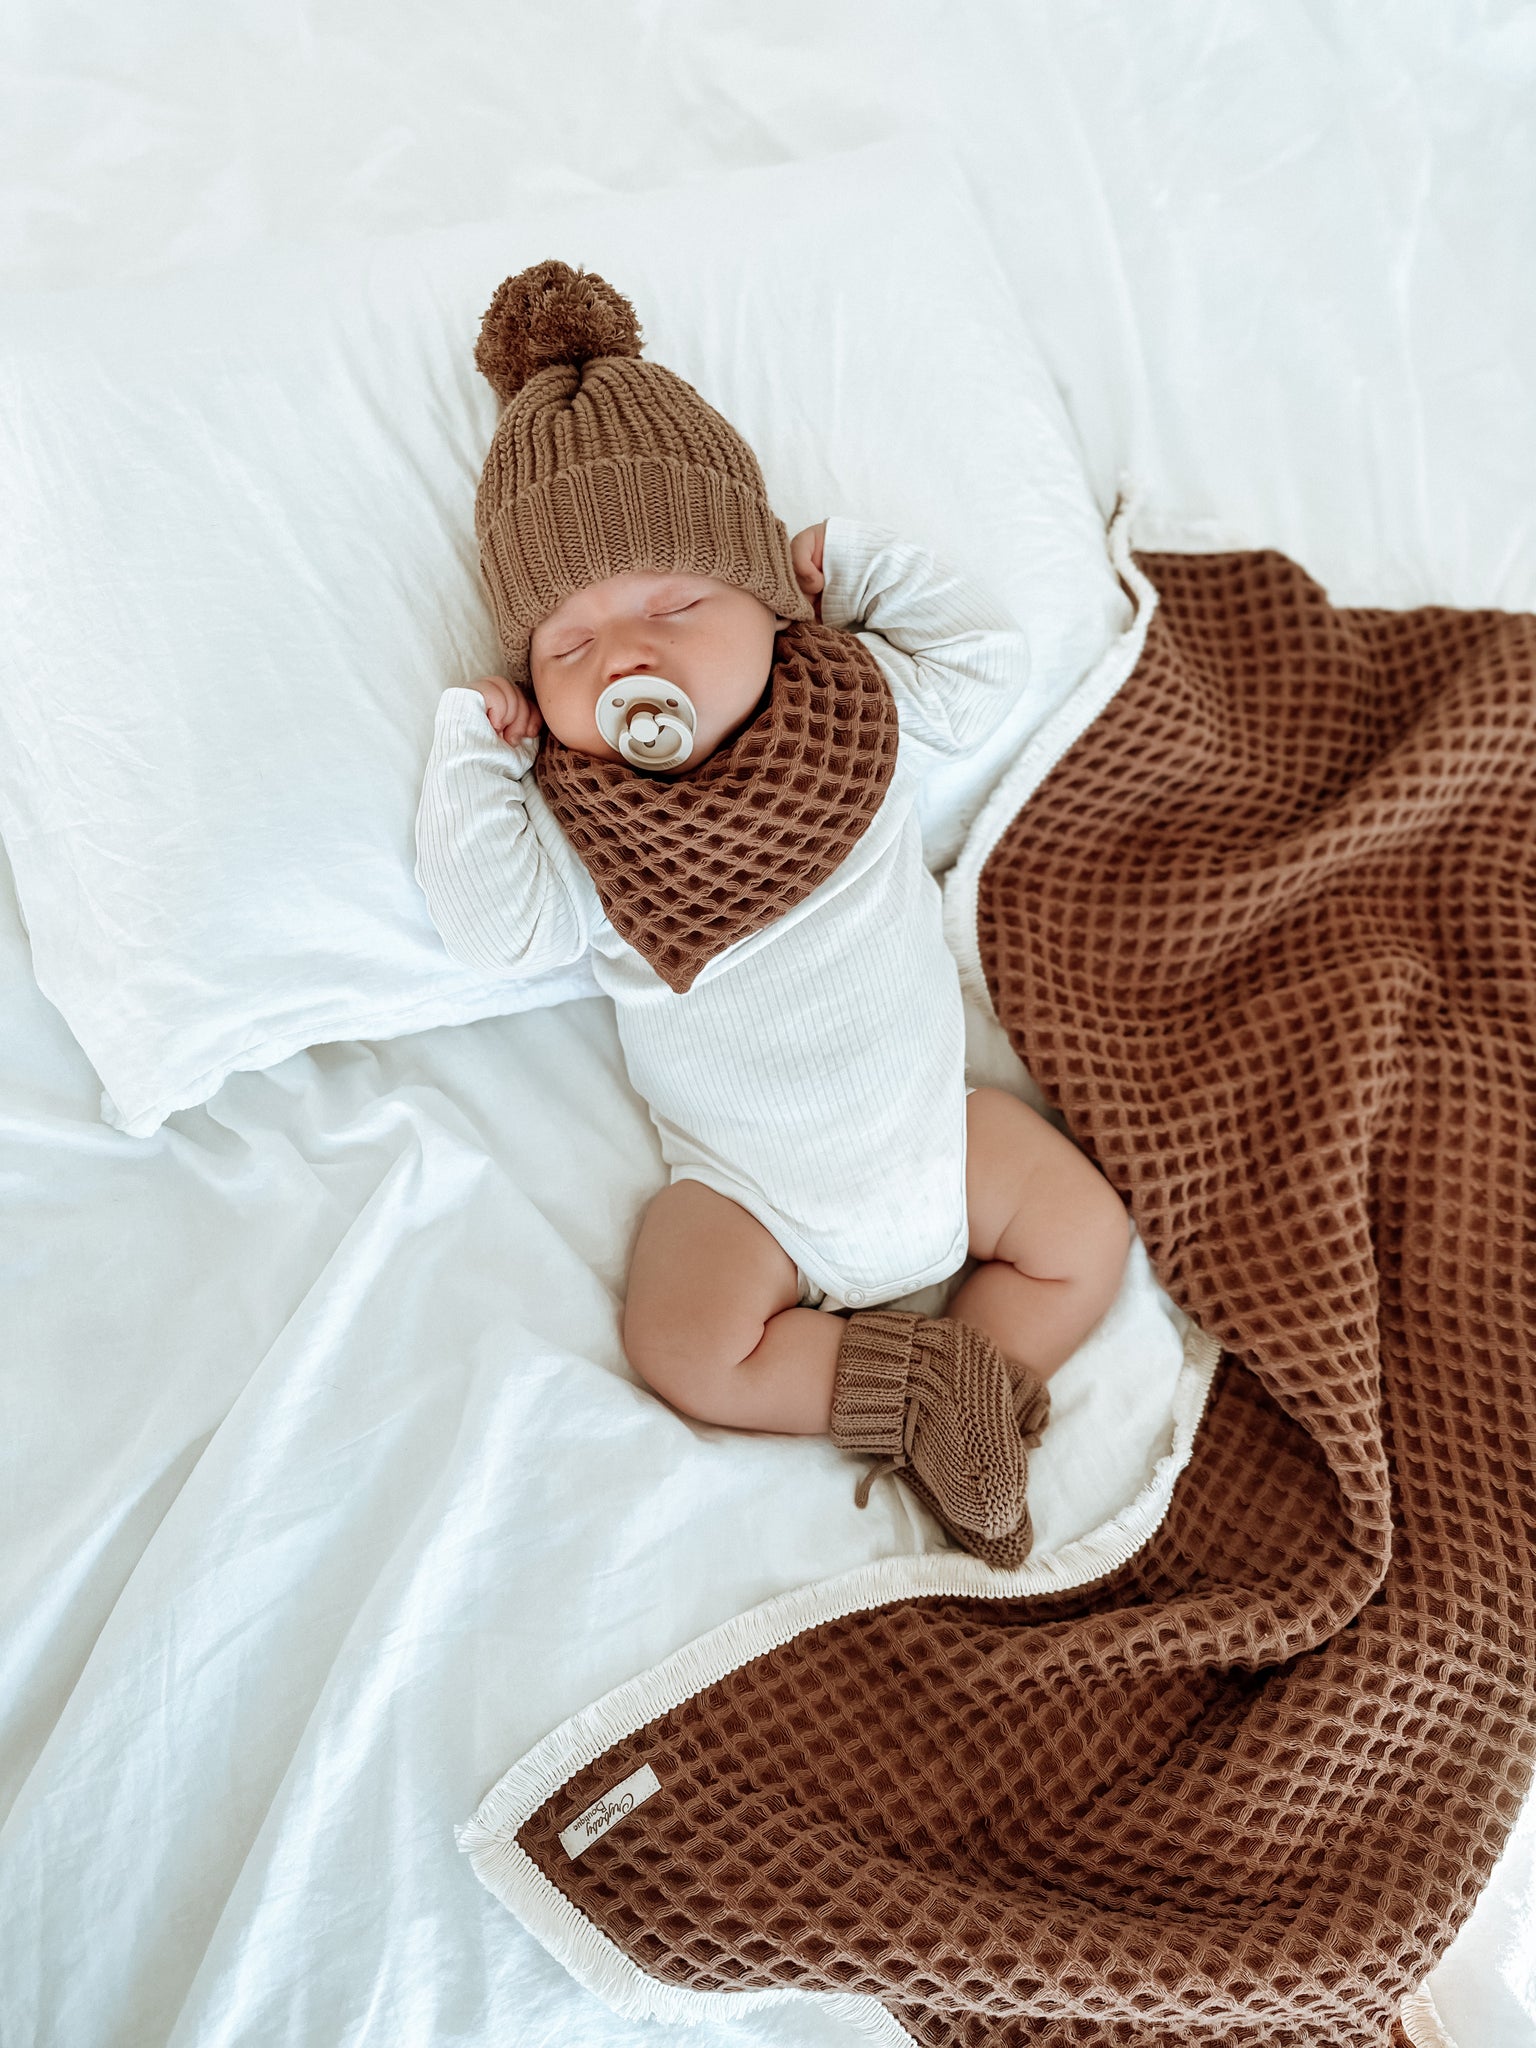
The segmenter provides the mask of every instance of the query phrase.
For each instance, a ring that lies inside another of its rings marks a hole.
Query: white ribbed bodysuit
[[[779,919],[713,957],[686,993],[674,993],[610,924],[593,884],[529,773],[539,741],[501,742],[476,691],[450,688],[441,698],[417,823],[417,875],[449,952],[474,967],[521,975],[570,964],[591,944],[594,977],[612,999],[631,1083],[650,1108],[672,1180],[696,1178],[748,1209],[798,1264],[802,1303],[871,1308],[952,1276],[966,1260],[964,1023],[957,967],[943,937],[940,888],[925,866],[915,802],[921,765],[977,746],[1017,701],[1029,661],[1023,634],[994,604],[923,551],[881,530],[834,517],[826,524],[822,622],[855,630],[883,668],[901,727],[897,764],[879,811],[839,868]]]

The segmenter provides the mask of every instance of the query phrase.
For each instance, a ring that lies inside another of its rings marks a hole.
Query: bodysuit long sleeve
[[[926,550],[886,530],[839,517],[828,521],[823,553],[822,621],[855,632],[881,665],[897,707],[902,737],[951,758],[982,743],[1018,700],[1028,676],[1028,644],[1014,620],[964,576],[940,563]]]
[[[432,919],[452,956],[482,970],[527,976],[573,964],[587,948],[597,899],[594,886],[549,809],[531,771],[538,744],[536,737],[508,745],[490,725],[483,697],[474,689],[450,688],[440,699],[416,826],[416,878],[424,890]]]
[[[752,1213],[797,1263],[804,1298],[862,1307],[897,1298],[952,1274],[966,1257],[964,1013],[957,966],[944,938],[941,890],[925,862],[916,802],[923,775],[981,742],[1014,706],[1028,674],[1024,637],[978,590],[893,534],[834,518],[825,537],[823,622],[856,632],[880,665],[894,697],[902,739],[880,808],[839,866],[776,919],[712,956],[685,992],[675,992],[616,930],[531,776],[535,742],[507,747],[490,728],[478,693],[452,689],[443,696],[418,819],[419,873],[440,932],[458,957],[516,975],[570,962],[586,934],[595,981],[612,1000],[629,1080],[648,1108],[672,1179],[696,1178]]]

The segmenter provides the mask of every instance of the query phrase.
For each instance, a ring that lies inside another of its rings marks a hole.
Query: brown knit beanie
[[[780,617],[807,622],[815,616],[792,571],[787,531],[770,507],[757,460],[743,439],[692,387],[664,367],[640,359],[641,334],[633,306],[599,276],[550,259],[503,281],[483,318],[474,361],[501,398],[502,409],[476,494],[475,519],[482,569],[512,681],[528,682],[528,645],[532,630],[574,590],[626,571],[687,572],[715,577],[751,592]]]

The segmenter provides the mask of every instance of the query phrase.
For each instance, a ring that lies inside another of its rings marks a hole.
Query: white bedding
[[[0,2042],[7,2048],[501,2044],[549,2048],[845,2044],[863,2037],[847,2011],[801,2004],[685,2027],[618,2017],[572,1979],[476,1882],[451,1833],[510,1762],[566,1717],[755,1601],[928,1539],[891,1484],[855,1512],[847,1462],[827,1446],[689,1426],[629,1380],[616,1327],[632,1226],[664,1171],[601,998],[396,1040],[303,1051],[137,1139],[99,1121],[99,1081],[36,986],[9,884],[0,893],[0,1420],[13,1465],[0,1507]],[[509,217],[529,194],[635,189],[937,126],[959,147],[1002,262],[1067,400],[1103,510],[1125,470],[1143,478],[1169,533],[1286,547],[1345,601],[1536,605],[1536,99],[1536,15],[1522,7],[1076,5],[646,5],[213,9],[24,3],[12,9],[0,124],[0,283],[31,288],[143,276],[251,245]],[[1467,2048],[1536,2048],[1531,1810],[1414,2027]],[[1166,1441],[1175,1362],[1162,1356],[1093,1486],[1048,1502],[1047,1550],[1128,1498]],[[1008,1052],[974,1015],[975,1074],[1010,1075]]]

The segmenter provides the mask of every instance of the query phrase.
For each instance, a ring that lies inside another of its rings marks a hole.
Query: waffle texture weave
[[[533,766],[539,789],[587,870],[613,927],[676,993],[686,992],[710,958],[785,914],[840,866],[879,810],[897,762],[900,723],[891,691],[875,658],[852,633],[813,623],[782,628],[763,705],[751,722],[687,776],[667,777],[569,749],[546,728]]]
[[[981,949],[998,1012],[1016,1049],[1125,1197],[1160,1279],[1226,1352],[1164,1525],[1126,1565],[1091,1586],[1035,1600],[934,1597],[888,1604],[801,1632],[606,1750],[524,1824],[516,1839],[566,1897],[648,1972],[699,1989],[786,1985],[873,1993],[927,2047],[1384,2048],[1399,2004],[1443,1954],[1486,1881],[1532,1777],[1536,1745],[1536,617],[1442,610],[1343,610],[1277,553],[1144,557],[1160,600],[1138,668],[1002,835],[981,876]],[[574,1863],[556,1830],[644,1761],[661,1790]]]

